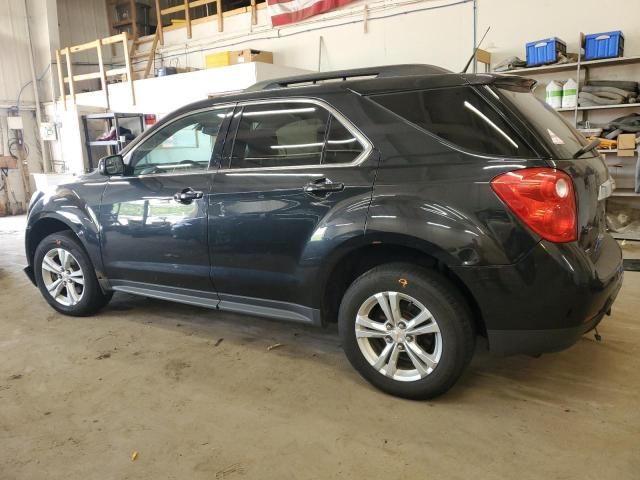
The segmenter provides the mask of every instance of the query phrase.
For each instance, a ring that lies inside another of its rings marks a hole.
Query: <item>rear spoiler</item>
[[[537,83],[537,81],[533,79],[515,75],[495,74],[465,74],[464,77],[468,84],[473,85],[493,85],[520,89],[523,91],[531,91]]]

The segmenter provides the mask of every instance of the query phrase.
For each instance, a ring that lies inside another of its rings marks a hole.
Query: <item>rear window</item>
[[[515,86],[491,88],[505,101],[513,107],[520,118],[536,135],[538,140],[558,159],[570,159],[579,150],[589,142],[577,131],[559,114],[550,106],[539,99],[527,89]],[[593,152],[588,152],[585,156],[593,156]]]
[[[373,100],[410,122],[435,135],[470,152],[494,156],[519,157],[528,158],[536,156],[534,152],[498,112],[471,87],[455,87],[439,89],[393,93],[374,96]]]

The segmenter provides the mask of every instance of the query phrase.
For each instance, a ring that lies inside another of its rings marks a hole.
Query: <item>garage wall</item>
[[[110,36],[105,0],[57,0],[57,5],[60,43],[62,47],[78,45],[102,38]],[[98,71],[97,57],[95,49],[72,54],[72,61],[74,65],[74,75]],[[90,80],[78,83],[76,87],[77,91],[100,89],[100,80]],[[112,59],[112,47],[104,47],[102,52],[104,62],[109,65]]]
[[[274,62],[284,65],[313,70],[325,70],[398,63],[420,62],[437,64],[456,71],[460,70],[471,53],[473,42],[473,2],[464,0],[429,0],[419,1],[359,0],[345,8],[312,18],[303,23],[272,30],[266,8],[258,11],[258,26],[251,26],[249,14],[225,18],[225,32],[218,34],[215,21],[193,26],[193,39],[187,42],[185,29],[169,31],[165,34],[166,45],[160,51],[164,65],[177,62],[181,66],[204,67],[204,54],[215,51],[250,47],[274,51]],[[526,42],[554,35],[563,38],[572,52],[577,50],[580,30],[589,33],[618,29],[622,29],[626,37],[626,55],[640,55],[640,30],[636,24],[640,14],[640,1],[612,0],[606,2],[606,12],[600,0],[527,1],[523,0],[478,0],[478,38],[488,26],[493,26],[483,46],[490,50],[496,62],[513,54],[524,58],[524,46]],[[368,9],[368,22],[365,30],[365,5]]]
[[[26,20],[24,6],[24,0],[0,0],[0,105],[4,107],[15,106],[21,87],[31,80],[31,74],[29,62],[29,53],[26,30]],[[57,21],[54,4],[49,0],[28,0],[31,33],[35,56],[35,65],[36,75],[41,77],[40,85],[43,90],[44,100],[50,99],[50,44],[57,40]],[[23,90],[20,101],[26,105],[33,105],[33,89],[29,86]]]

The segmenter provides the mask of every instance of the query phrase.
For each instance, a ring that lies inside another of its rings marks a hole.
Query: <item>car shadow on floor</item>
[[[213,310],[194,306],[118,293],[103,311],[101,315],[114,315],[138,323],[147,324],[202,338],[214,345],[224,342],[240,347],[266,350],[275,345],[280,354],[301,359],[321,356],[324,362],[328,362],[360,386],[374,390],[351,367],[342,353],[342,348],[336,325],[332,324],[324,329],[299,324]],[[579,340],[576,346],[564,352],[545,355],[538,358],[523,355],[511,356],[502,356],[489,353],[486,339],[479,337],[471,364],[452,390],[438,400],[438,402],[462,402],[473,399],[479,392],[489,392],[494,396],[549,405],[561,406],[570,398],[580,396],[596,385],[600,374],[606,376],[606,370],[610,357],[606,343],[597,343],[589,333]]]

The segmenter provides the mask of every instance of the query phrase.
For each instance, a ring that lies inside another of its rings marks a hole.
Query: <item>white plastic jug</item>
[[[562,108],[575,108],[577,101],[577,82],[570,78],[563,86],[562,99]]]
[[[545,95],[545,99],[546,103],[553,107],[557,109],[562,107],[562,103],[563,89],[562,85],[559,81],[553,80],[547,85]]]

